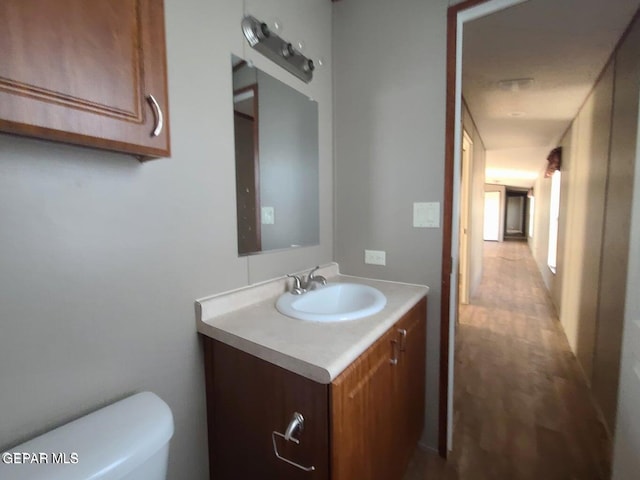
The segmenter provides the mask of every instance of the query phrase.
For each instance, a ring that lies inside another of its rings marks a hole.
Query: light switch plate
[[[267,224],[274,224],[275,222],[275,216],[274,207],[264,206],[266,207],[261,207],[261,223],[266,225]]]
[[[365,263],[375,265],[386,265],[386,252],[384,251],[369,250],[365,250]]]
[[[413,226],[417,228],[440,228],[440,202],[417,202],[413,204]]]

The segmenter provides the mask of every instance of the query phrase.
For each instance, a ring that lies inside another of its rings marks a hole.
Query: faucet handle
[[[321,267],[317,266],[310,271],[307,278],[310,280],[314,278],[315,278],[314,273]]]
[[[321,267],[317,266],[316,267],[312,269],[309,273],[307,277],[307,282],[306,280],[307,285],[312,285],[310,284],[314,281],[323,285],[327,284],[326,278],[320,275],[315,275],[315,272]]]
[[[294,281],[293,288],[291,289],[291,293],[295,295],[298,295],[306,292],[306,291],[302,286],[302,281],[300,277],[294,274],[287,274],[286,276],[293,279]]]

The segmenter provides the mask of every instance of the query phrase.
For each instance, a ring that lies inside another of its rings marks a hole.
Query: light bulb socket
[[[287,58],[293,56],[295,53],[293,46],[290,42],[283,42],[282,48],[281,52],[283,57]]]
[[[303,70],[310,72],[313,72],[315,69],[315,65],[312,59],[307,59],[307,61],[303,63]]]
[[[267,24],[263,22],[260,25],[259,31],[259,35],[263,38],[269,38],[271,34],[271,32]]]

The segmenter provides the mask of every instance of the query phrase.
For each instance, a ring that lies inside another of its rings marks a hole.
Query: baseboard
[[[437,455],[439,455],[439,453],[437,449],[430,446],[422,442],[419,442],[418,444],[418,448],[423,451],[426,452],[433,453]]]

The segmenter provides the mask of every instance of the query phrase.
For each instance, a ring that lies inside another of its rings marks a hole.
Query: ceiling
[[[530,187],[545,164],[549,151],[556,146],[588,95],[616,45],[639,6],[640,0],[530,0],[526,2],[464,24],[463,37],[463,96],[487,150],[487,182],[523,187]],[[500,81],[528,79],[511,83]]]

